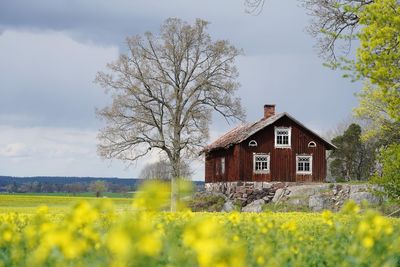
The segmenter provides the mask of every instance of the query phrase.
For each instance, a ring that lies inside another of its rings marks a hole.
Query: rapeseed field
[[[62,212],[52,212],[52,207],[43,205],[35,209],[35,213],[4,211],[0,212],[0,266],[189,266],[209,267],[246,266],[400,266],[400,221],[382,216],[374,211],[361,212],[358,206],[350,202],[338,215],[327,211],[320,213],[276,213],[268,212],[256,214],[252,213],[194,213],[187,210],[174,213],[162,211],[169,194],[166,186],[154,185],[147,187],[131,201],[130,209],[121,210],[110,198],[94,201],[81,200]]]

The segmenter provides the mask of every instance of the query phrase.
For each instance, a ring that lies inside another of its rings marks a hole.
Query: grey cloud
[[[246,53],[250,55],[255,54],[272,53],[297,50],[295,51],[300,52],[304,45],[310,46],[309,40],[305,39],[303,30],[307,23],[307,18],[303,9],[299,8],[294,1],[291,5],[279,0],[267,1],[263,14],[257,16],[253,16],[246,13],[242,0],[236,1],[218,1],[206,0],[184,1],[180,0],[158,1],[142,1],[121,0],[117,1],[97,0],[68,1],[62,0],[39,0],[35,1],[21,0],[5,0],[0,3],[0,25],[10,28],[23,29],[47,29],[65,32],[81,41],[91,41],[108,44],[117,44],[122,48],[126,36],[141,34],[146,30],[157,31],[163,20],[169,17],[179,17],[191,21],[195,18],[200,17],[212,22],[210,29],[214,37],[231,40],[235,45],[245,49]]]
[[[0,89],[1,96],[0,101],[0,124],[28,126],[91,127],[99,126],[95,116],[95,107],[105,105],[109,99],[101,89],[93,83],[96,72],[104,67],[106,63],[116,58],[118,54],[117,47],[98,47],[93,45],[81,44],[59,33],[49,32],[37,34],[26,32],[7,32],[0,37],[0,57],[4,60],[0,61],[0,71],[2,75],[2,85]]]

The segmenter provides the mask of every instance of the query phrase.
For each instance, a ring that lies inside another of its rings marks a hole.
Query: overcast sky
[[[350,116],[352,108],[358,104],[353,94],[359,90],[359,85],[342,78],[340,73],[325,68],[314,47],[315,41],[304,31],[310,19],[298,1],[267,0],[263,12],[258,16],[246,15],[243,0],[189,0],[147,0],[143,1],[131,0],[0,0],[0,175],[25,176],[51,175],[62,176],[137,177],[143,164],[156,160],[157,154],[128,167],[119,161],[103,161],[96,154],[97,134],[102,125],[95,115],[95,107],[100,108],[110,103],[110,99],[99,86],[93,83],[97,71],[104,69],[106,63],[115,60],[124,49],[124,41],[127,36],[141,34],[147,31],[157,32],[161,23],[168,17],[178,17],[190,22],[200,18],[210,21],[209,31],[214,39],[226,39],[246,53],[237,60],[241,86],[238,93],[246,110],[248,122],[262,118],[264,103],[276,103],[278,112],[288,112],[313,130],[322,134]],[[215,138],[235,125],[226,125],[222,119],[215,118],[211,128],[211,138]],[[195,171],[194,180],[204,180],[203,163],[199,161],[193,164]]]

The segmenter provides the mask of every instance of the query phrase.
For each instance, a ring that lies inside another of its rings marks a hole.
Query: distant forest
[[[136,191],[138,186],[144,181],[144,179],[130,178],[111,178],[89,177],[53,177],[49,176],[27,177],[0,176],[0,192],[17,193],[70,193],[74,194],[75,193],[90,192],[90,185],[97,181],[103,181],[107,188],[106,192],[121,193]],[[204,182],[200,181],[193,181],[197,191],[198,190],[204,187]]]

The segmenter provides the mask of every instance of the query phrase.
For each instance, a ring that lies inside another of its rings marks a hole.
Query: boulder
[[[355,193],[350,193],[349,198],[349,199],[354,200],[357,204],[361,204],[363,200],[365,200],[369,202],[367,203],[374,204],[380,204],[381,200],[379,197],[374,194],[370,192],[353,192]]]
[[[266,196],[262,198],[265,202],[270,202],[270,198],[267,196]]]
[[[262,212],[262,208],[265,203],[265,201],[261,199],[260,199],[252,202],[246,206],[242,208],[242,211],[245,212]]]
[[[359,192],[367,192],[371,191],[371,186],[367,184],[352,184],[354,185],[350,185],[350,194],[351,194]]]
[[[330,195],[318,194],[320,195],[316,195],[310,196],[309,201],[309,205],[308,203],[309,208],[313,211],[321,211],[330,207],[331,197]]]
[[[255,182],[254,185],[253,189],[254,188],[256,190],[261,190],[263,187],[263,183],[261,182]]]
[[[307,195],[303,196],[290,197],[286,200],[286,204],[287,203],[294,206],[308,206],[309,204],[309,197],[310,196]]]
[[[325,184],[317,184],[319,185],[313,184],[308,184],[310,185],[306,185],[292,186],[288,187],[289,192],[290,190],[289,197],[299,197],[297,196],[304,197],[308,197],[312,195],[314,195],[322,191],[330,190],[329,189],[329,185]]]
[[[273,203],[274,201],[274,203],[278,201],[282,198],[284,193],[284,189],[280,188],[276,190],[274,196],[272,200]]]
[[[286,187],[284,186],[286,185],[282,182],[277,182],[273,184],[273,187],[278,189]]]
[[[232,201],[229,200],[225,202],[223,206],[221,211],[224,212],[230,212],[236,209],[235,208],[235,207]]]
[[[262,188],[264,189],[268,189],[272,188],[273,184],[268,182],[262,182]]]

